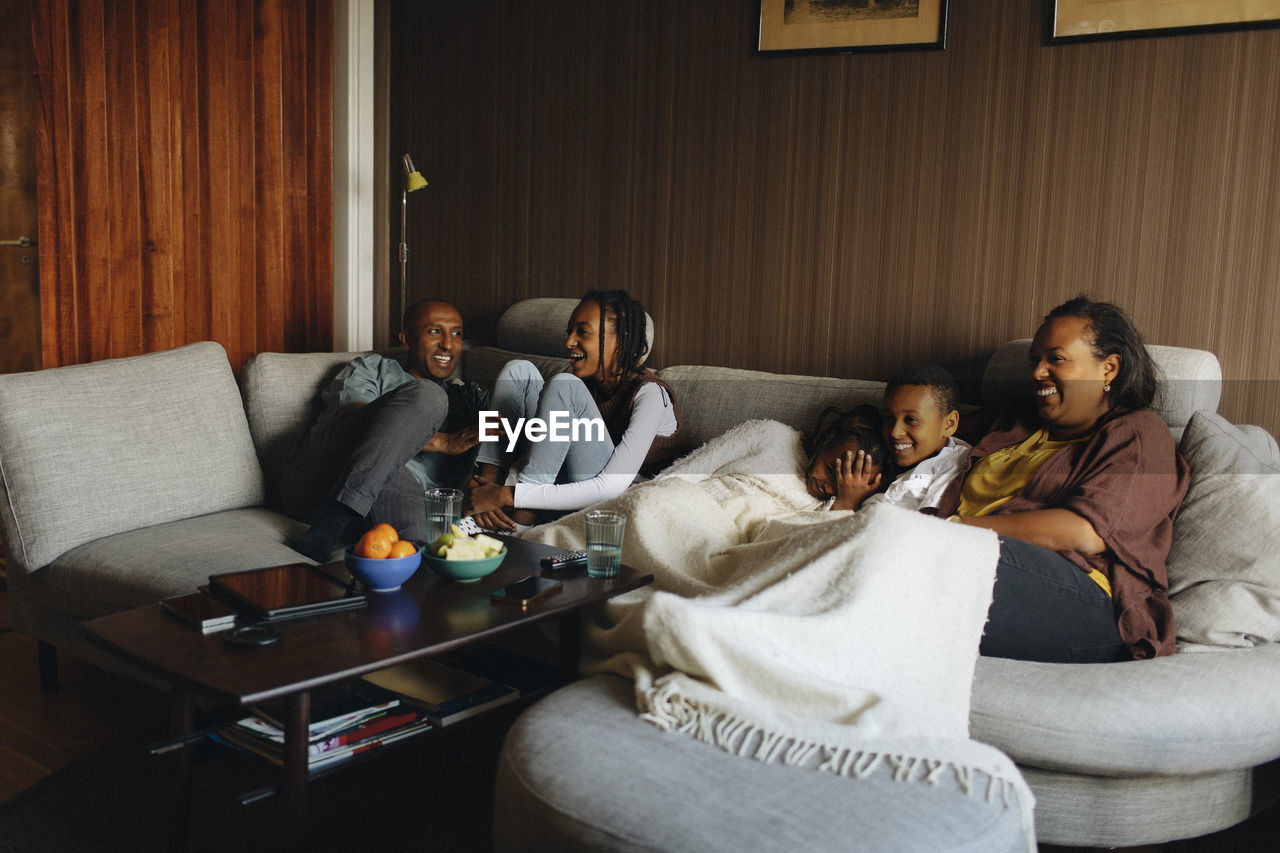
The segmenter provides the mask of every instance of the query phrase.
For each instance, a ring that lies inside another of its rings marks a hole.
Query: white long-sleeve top
[[[596,477],[584,481],[555,484],[526,483],[515,481],[519,473],[514,467],[507,481],[515,485],[514,505],[518,508],[530,508],[556,510],[575,510],[618,496],[633,483],[656,436],[671,436],[678,428],[674,405],[664,388],[656,383],[645,383],[635,392],[628,426],[605,467]]]

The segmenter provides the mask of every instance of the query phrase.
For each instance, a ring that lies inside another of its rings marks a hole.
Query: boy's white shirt
[[[968,443],[951,435],[944,446],[933,456],[921,461],[912,468],[900,474],[884,492],[871,495],[863,502],[864,507],[876,501],[883,501],[913,511],[929,508],[936,508],[948,486],[964,469],[972,446]]]

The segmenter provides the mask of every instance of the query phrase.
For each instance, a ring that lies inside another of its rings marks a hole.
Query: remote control
[[[548,571],[562,571],[583,566],[587,561],[587,552],[583,550],[561,552],[541,559],[541,566]]]

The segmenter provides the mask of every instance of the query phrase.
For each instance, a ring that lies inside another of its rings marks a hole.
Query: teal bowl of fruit
[[[502,542],[482,534],[472,537],[455,533],[442,535],[430,546],[422,548],[422,559],[435,573],[452,580],[466,582],[478,580],[491,574],[499,567],[507,555],[507,548]]]

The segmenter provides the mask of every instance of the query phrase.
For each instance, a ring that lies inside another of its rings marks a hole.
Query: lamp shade
[[[410,156],[411,155],[405,154],[402,159],[406,176],[405,190],[412,193],[425,187],[429,184],[419,171],[415,167]]]

